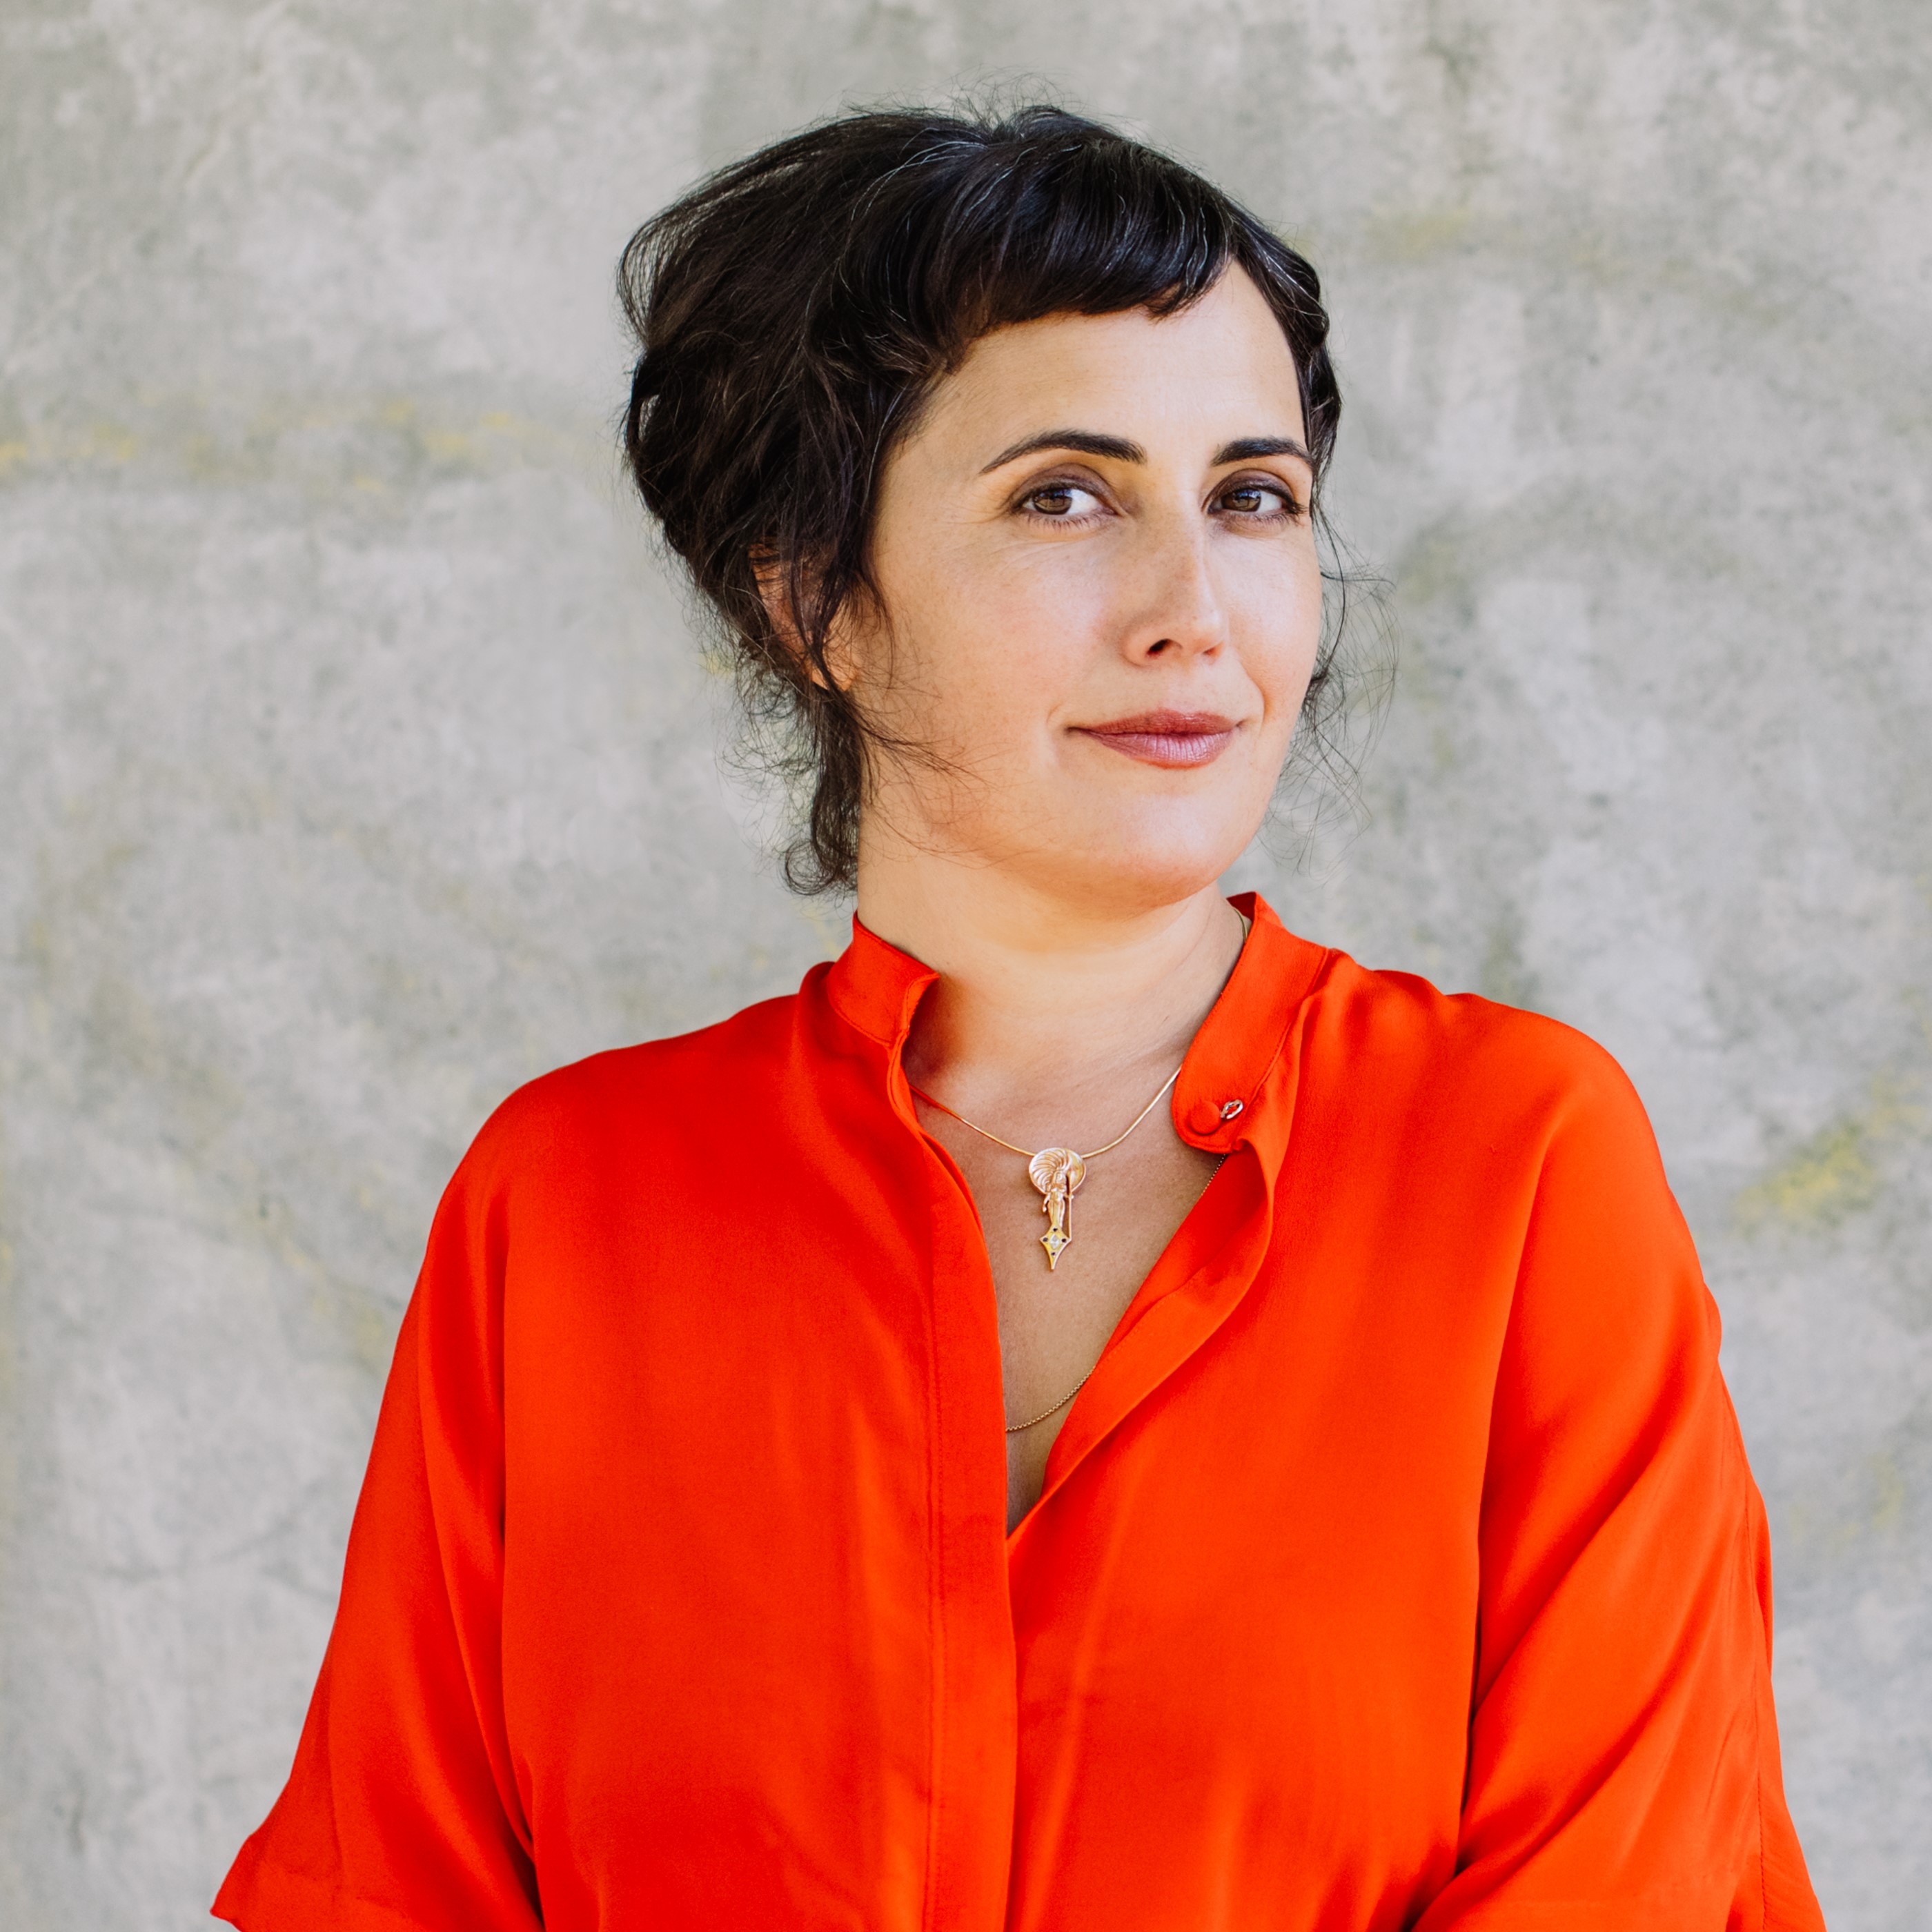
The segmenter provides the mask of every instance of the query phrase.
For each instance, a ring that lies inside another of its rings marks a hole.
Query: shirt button
[[[1222,1109],[1211,1101],[1204,1101],[1196,1104],[1189,1112],[1187,1123],[1190,1130],[1198,1136],[1205,1138],[1217,1132],[1222,1123]]]

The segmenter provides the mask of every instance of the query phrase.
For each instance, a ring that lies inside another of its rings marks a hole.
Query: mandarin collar
[[[909,1033],[914,1013],[925,992],[939,977],[938,972],[872,932],[854,914],[851,942],[831,967],[826,989],[834,1008],[856,1029],[888,1049],[896,1060]]]
[[[1289,932],[1259,894],[1246,892],[1229,902],[1251,920],[1250,929],[1236,965],[1188,1050],[1175,1090],[1172,1111],[1177,1130],[1190,1144],[1224,1154],[1253,1135],[1265,1100],[1277,1085],[1290,1036],[1310,994],[1333,955]]]
[[[1250,928],[1234,969],[1189,1048],[1172,1100],[1173,1120],[1184,1139],[1207,1150],[1226,1154],[1251,1136],[1301,1007],[1329,962],[1330,953],[1288,932],[1260,895],[1249,892],[1230,900],[1250,921]],[[934,970],[871,932],[854,914],[852,942],[830,968],[826,990],[833,1006],[849,1024],[886,1049],[896,1072],[920,999],[939,976]]]

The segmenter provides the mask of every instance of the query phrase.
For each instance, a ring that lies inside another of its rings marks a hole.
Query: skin
[[[1020,1145],[1096,1149],[1126,1126],[1178,1064],[1239,955],[1244,928],[1216,884],[1259,827],[1287,752],[1318,650],[1322,589],[1309,509],[1313,483],[1292,352],[1253,283],[1236,268],[1178,315],[1055,316],[987,336],[938,390],[883,473],[872,566],[877,596],[846,613],[835,635],[831,667],[890,735],[933,754],[881,759],[860,826],[857,912],[869,928],[939,972],[908,1046],[913,1084]],[[1051,1272],[1039,1240],[1046,1224],[1024,1162],[928,1105],[922,1121],[958,1165],[979,1209],[996,1291],[1008,1421],[1022,1422],[1065,1395],[1090,1369],[1142,1280],[1211,1177],[1216,1162],[1180,1141],[1164,1103],[1118,1149],[1094,1162],[1073,1207],[1073,1242]],[[1010,1525],[1036,1502],[1066,1406],[1008,1442]]]

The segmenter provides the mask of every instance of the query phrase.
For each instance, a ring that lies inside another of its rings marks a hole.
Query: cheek
[[[1061,694],[1072,691],[1090,652],[1090,634],[1104,626],[1107,586],[1100,572],[1090,585],[1065,568],[1066,560],[1034,557],[986,567],[950,568],[937,559],[902,572],[897,584],[897,606],[902,615],[892,661],[890,691],[878,687],[886,711],[921,741],[978,750],[1003,745],[1016,750],[1030,737]]]
[[[1018,734],[1021,726],[1012,715],[1026,682],[1002,662],[997,631],[976,624],[967,614],[949,614],[941,607],[901,616],[887,649],[868,656],[859,687],[862,700],[887,738],[938,757],[945,764],[976,770]],[[923,790],[930,776],[924,760],[915,755],[898,774]]]
[[[1286,733],[1292,730],[1319,652],[1323,616],[1323,583],[1318,562],[1311,551],[1288,566],[1258,573],[1243,586],[1244,593],[1230,615],[1233,639],[1245,670],[1263,694],[1269,724]]]

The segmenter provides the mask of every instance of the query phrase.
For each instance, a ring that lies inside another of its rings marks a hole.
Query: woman
[[[1717,1364],[1717,1320],[1637,1100],[1602,1052],[1552,1022],[1360,968],[1215,886],[1262,822],[1298,720],[1325,688],[1314,513],[1339,411],[1316,278],[1305,262],[1198,177],[1100,127],[1043,108],[998,123],[922,113],[859,114],[765,151],[701,186],[633,242],[625,283],[640,343],[627,444],[643,496],[718,614],[764,718],[789,717],[813,788],[794,882],[856,887],[853,944],[799,990],[698,1034],[601,1055],[522,1090],[484,1127],[446,1196],[400,1337],[350,1549],[340,1610],[287,1790],[239,1858],[215,1909],[243,1928],[1186,1928],[1814,1927],[1820,1923],[1782,1797],[1769,1680],[1766,1528]]]

